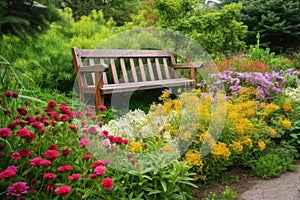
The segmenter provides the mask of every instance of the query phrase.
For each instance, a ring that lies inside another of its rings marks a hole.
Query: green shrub
[[[236,192],[232,189],[230,187],[226,186],[226,188],[224,192],[219,195],[213,194],[215,193],[210,193],[209,196],[201,200],[237,200],[238,198],[238,196],[237,192]]]

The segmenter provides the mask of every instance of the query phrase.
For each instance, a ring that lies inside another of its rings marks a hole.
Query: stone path
[[[253,188],[245,192],[240,196],[239,200],[300,200],[300,192],[297,190],[300,190],[300,165],[298,162],[298,171],[294,172],[288,172],[275,179],[259,181]]]

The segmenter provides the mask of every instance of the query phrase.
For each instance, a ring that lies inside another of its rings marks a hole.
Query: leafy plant
[[[236,192],[232,189],[230,187],[226,186],[225,191],[223,192],[219,195],[213,194],[215,193],[211,193],[205,198],[201,200],[230,200],[228,199],[232,200],[236,200],[238,199],[238,195],[237,192]]]
[[[286,160],[281,158],[276,154],[271,154],[269,153],[261,157],[253,163],[252,170],[255,175],[265,178],[271,178],[280,176],[283,172],[286,172],[289,168],[290,170],[291,160]]]

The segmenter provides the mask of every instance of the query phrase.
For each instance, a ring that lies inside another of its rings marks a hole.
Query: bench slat
[[[167,59],[165,58],[163,58],[163,65],[166,78],[166,79],[170,79],[169,66],[168,68]]]
[[[150,79],[152,81],[156,80],[155,79],[154,77],[153,70],[151,60],[150,58],[147,58],[147,63]]]
[[[117,73],[114,59],[110,59],[110,64],[113,77],[113,80],[116,85],[117,83],[118,85],[119,81]]]
[[[159,64],[159,59],[157,58],[155,58],[155,62],[157,74],[159,80],[162,80],[163,79],[161,71],[160,62]]]
[[[108,82],[106,72],[105,72],[102,74],[103,78],[103,83],[104,85],[108,84]],[[105,59],[100,58],[102,59],[99,59],[100,64],[106,64],[104,60]]]
[[[146,78],[144,66],[142,58],[138,58],[140,72],[142,77],[142,81],[144,81],[145,83],[146,79]]]
[[[123,58],[120,58],[120,64],[122,73],[122,77],[121,78],[123,79],[124,83],[129,83],[127,72],[124,60]]]
[[[131,58],[129,59],[130,63],[131,70],[131,74],[133,78],[133,80],[134,82],[138,82],[138,79],[136,71],[135,64],[133,58]]]

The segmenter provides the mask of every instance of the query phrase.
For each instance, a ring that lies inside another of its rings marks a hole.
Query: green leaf
[[[167,192],[167,185],[165,181],[161,181],[161,184],[163,188],[164,192]]]

